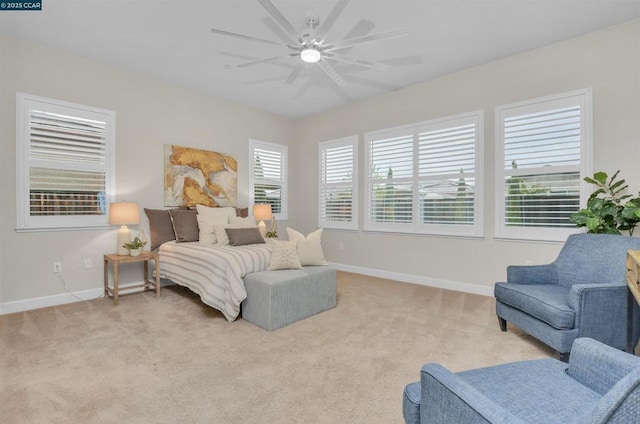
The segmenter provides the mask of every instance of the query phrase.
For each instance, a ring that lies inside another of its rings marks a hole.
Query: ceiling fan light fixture
[[[303,62],[308,63],[317,63],[321,58],[321,53],[317,48],[311,47],[304,47],[300,52],[300,58]]]

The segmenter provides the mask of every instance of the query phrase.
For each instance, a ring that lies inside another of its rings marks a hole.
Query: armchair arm
[[[420,415],[422,423],[456,424],[463,423],[475,424],[479,423],[484,424],[490,423],[497,424],[524,424],[521,420],[474,388],[456,374],[437,364],[425,364],[421,370],[421,402]]]
[[[578,337],[589,337],[619,349],[624,349],[626,345],[627,306],[627,287],[625,283],[603,284],[574,284],[570,289],[568,302],[570,307],[575,311],[576,317],[575,327],[578,331]]]
[[[507,283],[530,284],[558,284],[558,274],[556,266],[553,264],[547,264],[545,265],[512,265],[507,267]]]
[[[585,386],[603,395],[607,393],[616,383],[635,368],[640,367],[640,358],[623,352],[592,339],[588,338],[578,338],[574,342],[571,352],[567,374]]]

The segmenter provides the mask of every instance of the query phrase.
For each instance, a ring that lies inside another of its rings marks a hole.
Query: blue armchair
[[[457,373],[452,373],[438,364],[427,364],[422,367],[420,381],[406,386],[403,399],[403,413],[406,424],[449,424],[502,423],[506,424],[539,423],[585,424],[624,423],[635,424],[640,422],[640,358],[615,349],[589,338],[575,339],[571,353],[569,364],[550,358],[512,363]]]
[[[495,284],[496,311],[502,332],[506,330],[508,321],[559,352],[561,360],[566,361],[573,341],[579,337],[589,337],[619,349],[626,349],[627,312],[626,257],[627,250],[640,250],[640,238],[601,234],[576,234],[568,237],[556,260],[552,264],[529,266],[508,266],[507,271],[507,283],[501,282]],[[640,324],[634,327],[633,346],[638,343]],[[635,316],[640,317],[636,310]]]

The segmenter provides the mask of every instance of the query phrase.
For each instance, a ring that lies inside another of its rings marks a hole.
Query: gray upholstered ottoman
[[[242,303],[242,318],[269,331],[275,330],[318,313],[336,307],[336,270],[327,266],[308,266],[301,269],[265,271],[248,274],[243,278],[247,293],[247,297]]]

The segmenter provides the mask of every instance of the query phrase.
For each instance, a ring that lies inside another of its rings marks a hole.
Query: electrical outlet
[[[343,242],[340,242],[339,244],[339,248],[340,250],[344,250],[344,246]]]
[[[61,273],[62,271],[62,263],[60,262],[54,262],[53,265],[53,272],[56,273]]]
[[[90,259],[84,259],[84,269],[88,269],[92,268],[92,260]]]

